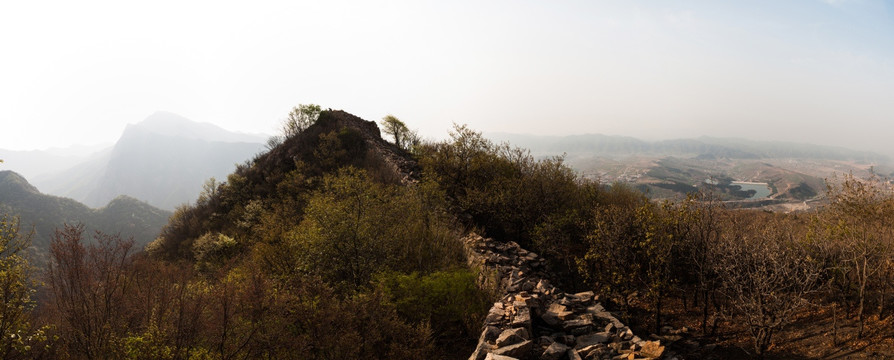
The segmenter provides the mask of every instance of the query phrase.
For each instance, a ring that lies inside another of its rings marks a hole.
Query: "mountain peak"
[[[0,171],[0,191],[10,193],[18,193],[22,192],[27,193],[39,193],[38,189],[32,185],[21,175],[11,170]]]
[[[166,136],[208,141],[215,142],[232,142],[263,143],[266,141],[266,137],[262,135],[232,132],[210,123],[197,122],[177,114],[164,111],[157,111],[138,123],[129,125],[124,133],[131,132],[146,132]]]
[[[191,124],[198,124],[198,123],[180,115],[171,112],[163,111],[156,111],[135,125],[150,127],[182,127]]]

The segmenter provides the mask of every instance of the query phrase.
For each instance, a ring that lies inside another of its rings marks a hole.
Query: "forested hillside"
[[[467,359],[480,340],[505,345],[523,341],[527,345],[517,358],[599,359],[644,354],[629,339],[606,345],[608,335],[583,335],[572,328],[534,338],[519,329],[506,336],[487,331],[495,313],[487,314],[498,295],[478,286],[496,276],[468,269],[461,238],[471,231],[494,239],[479,246],[512,249],[538,261],[542,273],[567,291],[594,291],[597,298],[641,336],[661,343],[654,356],[669,358],[823,357],[847,352],[868,357],[890,354],[892,275],[894,197],[887,182],[850,176],[829,180],[829,206],[817,212],[786,215],[760,211],[729,210],[704,194],[660,203],[623,184],[604,184],[580,178],[560,157],[537,160],[525,150],[496,144],[466,126],[455,126],[446,142],[420,142],[405,123],[390,115],[383,122],[386,142],[376,124],[344,112],[303,105],[294,109],[271,149],[238,166],[226,179],[208,181],[194,203],[178,207],[157,239],[142,249],[114,234],[89,234],[81,227],[67,226],[54,236],[38,296],[31,297],[28,266],[19,252],[28,239],[7,216],[2,228],[4,291],[6,317],[0,318],[0,342],[6,358],[241,359]],[[568,317],[581,303],[557,301],[555,309],[533,309],[527,323],[536,326],[551,322],[550,316]],[[792,335],[807,327],[813,335]]]
[[[6,170],[0,172],[0,212],[7,214],[14,214],[19,217],[23,232],[33,231],[32,243],[41,254],[46,254],[55,229],[60,228],[66,223],[72,225],[83,224],[89,233],[97,230],[112,234],[120,234],[125,237],[133,237],[136,244],[141,247],[154,240],[170,215],[170,212],[158,209],[138,200],[125,196],[117,197],[99,209],[92,209],[72,199],[42,194],[23,177],[14,172]]]
[[[242,165],[222,183],[208,183],[194,205],[179,207],[160,236],[143,254],[129,242],[107,235],[88,246],[89,235],[80,228],[68,227],[54,239],[46,280],[48,292],[34,325],[45,321],[46,328],[22,327],[22,331],[56,335],[55,339],[32,335],[29,352],[16,347],[23,357],[124,358],[309,358],[332,359],[359,358],[460,358],[471,349],[489,297],[475,287],[475,275],[464,268],[460,244],[455,241],[462,229],[448,213],[442,192],[432,183],[420,182],[409,153],[381,139],[377,125],[338,110],[311,114],[315,124],[290,134],[278,146]],[[72,276],[85,279],[77,284],[65,281]]]

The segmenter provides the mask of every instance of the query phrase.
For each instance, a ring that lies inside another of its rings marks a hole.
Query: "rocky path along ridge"
[[[676,359],[659,341],[642,340],[613,315],[602,307],[597,296],[591,291],[573,294],[564,292],[550,284],[546,270],[546,261],[535,253],[527,251],[514,242],[501,242],[472,233],[462,239],[469,266],[479,273],[479,285],[502,295],[489,311],[477,346],[469,360],[512,360],[541,359],[546,360],[631,359]]]

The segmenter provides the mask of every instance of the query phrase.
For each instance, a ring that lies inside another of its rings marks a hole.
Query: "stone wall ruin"
[[[479,273],[479,286],[500,295],[499,299],[491,308],[486,318],[477,346],[469,360],[488,360],[537,359],[550,360],[625,359],[658,359],[675,358],[657,341],[643,340],[634,334],[632,330],[603,308],[597,295],[590,291],[574,294],[566,293],[550,284],[546,270],[546,260],[522,248],[515,242],[502,242],[485,238],[473,233],[462,239],[469,267]]]

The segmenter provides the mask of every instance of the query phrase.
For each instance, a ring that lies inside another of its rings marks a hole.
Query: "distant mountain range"
[[[20,217],[21,233],[35,232],[32,243],[39,252],[47,249],[55,229],[62,228],[64,224],[83,224],[90,235],[95,229],[111,234],[119,234],[125,238],[132,237],[140,248],[155,238],[170,216],[170,212],[156,208],[146,203],[127,196],[116,197],[103,207],[96,209],[92,209],[72,199],[42,194],[22,176],[12,171],[0,171],[0,213]]]
[[[540,155],[560,154],[598,156],[621,155],[636,155],[651,154],[681,156],[701,156],[711,158],[750,159],[777,158],[792,158],[859,161],[873,163],[886,163],[890,160],[887,156],[865,151],[856,151],[840,147],[775,141],[757,141],[734,138],[724,138],[702,137],[691,139],[681,139],[654,141],[645,141],[631,137],[594,134],[563,136],[546,136],[503,133],[488,133],[484,136],[498,142],[509,142],[511,145],[529,149],[532,153]]]
[[[40,253],[46,251],[54,231],[66,224],[84,224],[90,234],[94,230],[134,238],[139,248],[155,239],[176,206],[194,200],[198,195],[204,182],[211,177],[222,179],[235,169],[235,164],[247,161],[264,149],[266,136],[234,133],[210,124],[194,122],[174,114],[159,112],[136,124],[129,125],[114,146],[105,148],[77,147],[39,151],[0,151],[0,158],[4,159],[0,173],[0,212],[19,217],[23,232],[34,230],[33,246]],[[31,177],[31,182],[17,172],[19,170]]]
[[[157,112],[139,123],[129,125],[114,146],[103,149],[90,148],[21,152],[0,151],[0,158],[6,160],[2,167],[21,173],[43,192],[74,199],[94,208],[103,206],[121,195],[127,195],[163,209],[171,210],[196,198],[206,180],[212,177],[222,180],[234,169],[235,164],[245,162],[264,150],[267,136],[235,133],[210,124],[194,122],[173,113]],[[656,141],[645,141],[631,137],[594,134],[563,136],[545,136],[502,133],[489,133],[484,135],[497,142],[508,142],[512,145],[528,149],[536,156],[567,154],[572,158],[613,157],[629,155],[650,155],[683,157],[697,159],[739,159],[750,160],[790,158],[853,161],[869,164],[888,164],[890,159],[883,155],[831,146],[707,137]]]
[[[194,200],[200,191],[204,182],[211,177],[222,179],[235,168],[235,164],[245,162],[264,149],[266,136],[230,132],[211,124],[194,122],[175,114],[164,112],[157,112],[139,123],[128,125],[121,137],[113,147],[102,150],[65,167],[60,166],[57,171],[34,176],[31,180],[33,184],[46,193],[72,198],[92,207],[99,207],[122,195],[127,195],[163,209],[172,210],[179,205]],[[5,167],[17,171],[16,163],[9,161]],[[55,159],[49,154],[41,154],[44,158]]]
[[[8,169],[14,169],[16,172],[29,179],[33,179],[37,177],[68,168],[85,160],[97,152],[109,147],[108,143],[107,145],[87,146],[79,145],[63,148],[55,148],[44,150],[14,151],[0,149],[0,157],[4,162],[1,168]]]

